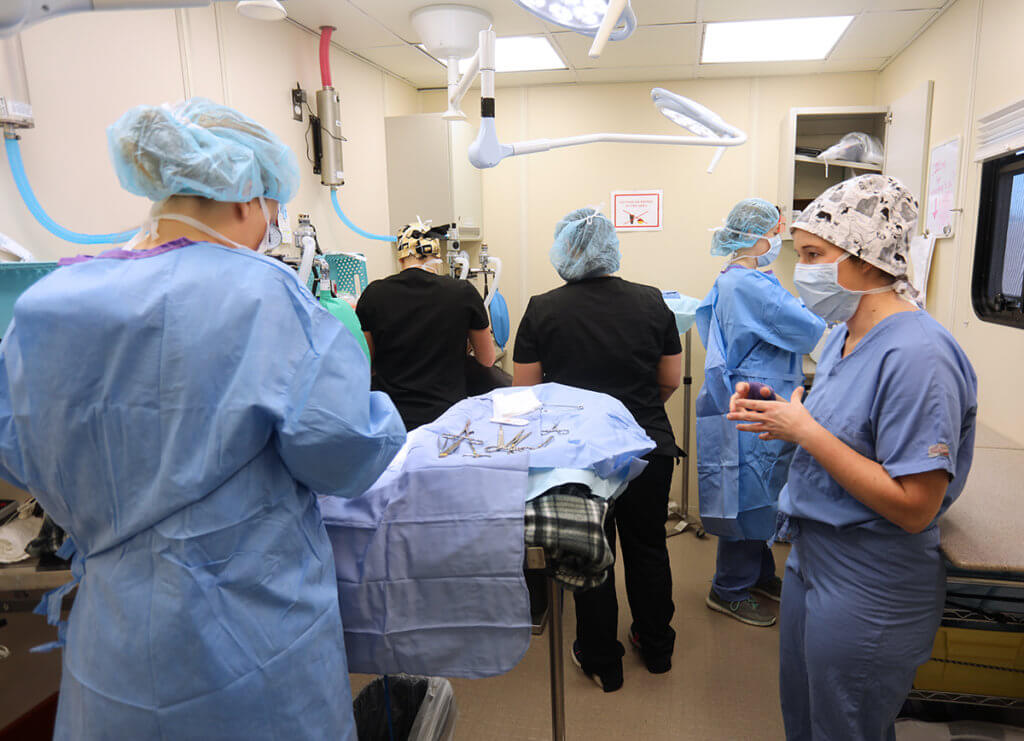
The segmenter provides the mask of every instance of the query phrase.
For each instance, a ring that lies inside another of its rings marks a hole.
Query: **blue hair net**
[[[723,227],[715,231],[712,241],[711,255],[726,256],[738,250],[753,246],[764,235],[778,225],[780,217],[779,209],[768,201],[758,198],[751,198],[740,201],[732,208]]]
[[[611,221],[591,207],[571,211],[556,226],[553,245],[549,253],[550,261],[564,281],[570,282],[610,274],[619,270],[620,264],[619,240]]]
[[[131,109],[107,130],[110,151],[121,185],[130,192],[158,202],[175,195],[194,195],[225,202],[246,202],[261,196],[285,203],[296,194],[300,177],[297,159],[291,150],[269,130],[235,110],[204,98],[194,98],[172,106],[141,106]]]

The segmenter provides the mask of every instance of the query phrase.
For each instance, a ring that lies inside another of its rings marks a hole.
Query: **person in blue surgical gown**
[[[735,383],[757,381],[787,397],[803,381],[802,355],[814,349],[826,325],[785,289],[771,271],[759,271],[773,262],[782,248],[780,212],[766,200],[752,198],[737,203],[712,239],[712,255],[728,256],[728,264],[697,311],[697,328],[706,350],[705,381],[696,401],[696,430],[700,511],[705,530],[718,536],[717,569],[706,601],[707,607],[752,626],[773,626],[777,618],[754,598],[754,594],[779,601],[782,581],[776,576],[775,561],[766,541],[774,534],[777,498],[785,481],[794,446],[783,440],[763,441],[752,435],[741,435],[726,418]]]
[[[72,259],[20,297],[0,354],[0,476],[30,491],[68,533],[78,591],[68,623],[59,630],[64,652],[56,739],[356,739],[332,552],[314,493],[356,497],[373,483],[405,440],[401,419],[386,396],[370,392],[369,361],[347,329],[319,306],[290,269],[259,254],[278,206],[294,195],[300,178],[295,157],[269,130],[231,109],[196,98],[179,106],[134,108],[108,130],[112,157],[123,187],[156,202],[149,223],[130,249],[115,249],[91,259]],[[65,587],[47,597],[49,617],[56,623]]]
[[[742,383],[730,403],[741,434],[799,445],[779,505],[785,519],[780,529],[794,544],[786,565],[780,620],[780,688],[786,736],[790,741],[854,741],[895,739],[894,721],[912,685],[917,667],[929,659],[944,600],[945,572],[939,549],[938,519],[961,493],[972,462],[975,430],[977,381],[969,360],[948,331],[911,300],[915,293],[907,278],[910,237],[919,218],[916,200],[898,180],[880,175],[865,175],[833,186],[810,205],[792,227],[799,260],[793,279],[807,306],[827,320],[841,323],[828,338],[805,406],[799,387],[788,400],[748,400]]]

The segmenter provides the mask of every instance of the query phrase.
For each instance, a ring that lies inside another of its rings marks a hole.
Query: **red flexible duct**
[[[321,26],[321,31],[319,52],[322,87],[332,87],[332,81],[330,65],[330,46],[331,36],[336,27],[328,26]]]

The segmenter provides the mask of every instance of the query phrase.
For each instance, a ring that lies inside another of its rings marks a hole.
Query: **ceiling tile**
[[[589,37],[570,32],[554,34],[556,44],[572,66],[579,68],[604,67],[670,66],[694,64],[697,60],[699,29],[698,24],[676,24],[672,25],[639,28],[627,41],[609,43],[599,60],[591,59],[588,54],[592,41]]]
[[[846,60],[781,62],[763,63],[735,63],[700,65],[697,72],[697,78],[758,77],[863,71],[878,70],[885,62],[887,58],[867,58]]]
[[[545,70],[541,71],[519,72],[508,72],[500,73],[495,76],[495,86],[500,88],[552,84],[569,84],[575,82],[575,76],[572,70]]]
[[[823,61],[801,61],[797,62],[749,63],[729,63],[700,65],[695,76],[702,78],[753,77],[784,75],[814,74],[824,71]]]
[[[403,40],[371,16],[352,5],[346,0],[290,0],[287,4],[289,17],[310,28],[317,29],[322,25],[332,25],[337,28],[332,37],[335,42],[348,49],[355,50],[400,44]]]
[[[637,17],[638,24],[643,25],[695,22],[696,16],[697,0],[631,0],[631,4]]]
[[[762,0],[704,0],[702,7],[702,20],[707,21],[728,21],[794,17],[811,17],[841,15],[855,15],[867,11],[892,11],[942,7],[945,0],[788,0],[777,2],[766,2]]]
[[[897,53],[935,14],[935,10],[874,13],[866,13],[859,16],[854,20],[829,57],[834,60],[871,57],[890,57]]]
[[[831,59],[824,61],[824,67],[827,72],[833,72],[878,71],[888,61],[888,57],[871,57],[869,58],[847,59],[839,60]]]
[[[580,83],[610,83],[692,79],[695,75],[696,67],[692,65],[673,65],[671,66],[656,66],[582,69],[577,70],[577,77]]]
[[[444,66],[416,47],[408,45],[383,47],[361,50],[359,55],[408,80],[418,87],[443,87],[446,83],[446,74]]]

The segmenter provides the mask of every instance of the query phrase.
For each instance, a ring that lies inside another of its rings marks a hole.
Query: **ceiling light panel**
[[[566,69],[567,66],[546,38],[541,36],[520,36],[500,38],[496,39],[495,56],[496,72],[510,72],[561,69]]]
[[[823,17],[712,23],[706,24],[701,60],[701,64],[822,60],[826,58],[849,26],[854,15]]]
[[[569,68],[552,46],[545,36],[519,36],[517,37],[500,37],[496,39],[495,54],[496,73],[548,70],[564,70]],[[462,59],[459,63],[459,73],[464,74],[470,60]],[[423,44],[418,45],[422,50]],[[446,60],[439,60],[444,64]]]

